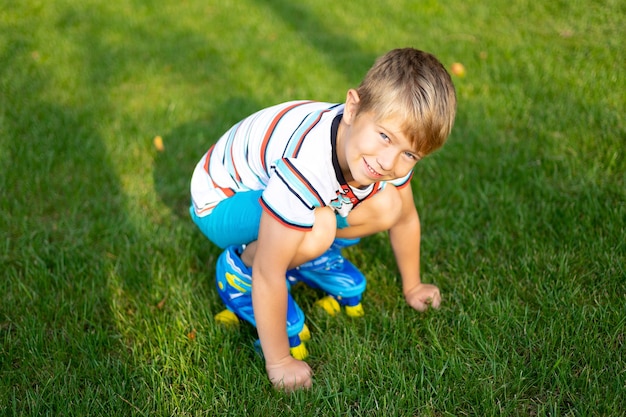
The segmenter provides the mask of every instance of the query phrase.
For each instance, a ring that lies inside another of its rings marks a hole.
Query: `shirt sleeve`
[[[413,175],[413,171],[411,170],[406,176],[390,181],[386,181],[391,184],[392,184],[398,188],[402,188],[405,186],[409,185]]]
[[[268,184],[261,197],[261,203],[266,212],[288,227],[305,230],[312,229],[315,220],[314,208],[326,206],[331,197],[330,188],[324,179],[317,174],[319,167],[315,170],[295,158],[286,158],[278,161],[272,168]]]

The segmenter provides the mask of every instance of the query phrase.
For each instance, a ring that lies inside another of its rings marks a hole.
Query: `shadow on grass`
[[[380,50],[374,53],[364,50],[363,46],[347,36],[348,31],[342,27],[338,28],[332,25],[328,20],[323,18],[323,12],[319,9],[312,9],[306,5],[285,0],[265,0],[260,3],[263,3],[289,27],[315,48],[320,55],[325,57],[338,72],[345,74],[347,79],[359,82],[378,56]]]
[[[0,175],[0,231],[6,243],[0,251],[0,269],[2,273],[0,304],[0,413],[6,407],[28,415],[76,413],[80,415],[132,408],[125,398],[131,399],[149,377],[133,369],[133,341],[128,340],[123,326],[131,322],[139,303],[151,302],[152,268],[149,247],[128,217],[126,197],[99,129],[110,109],[100,93],[114,78],[114,74],[102,70],[102,61],[112,55],[102,46],[95,48],[91,32],[76,36],[69,34],[93,67],[87,69],[87,94],[98,99],[77,105],[53,102],[45,98],[58,94],[60,87],[55,84],[53,71],[45,65],[38,65],[33,47],[25,38],[31,27],[14,28],[2,49],[0,79],[7,89],[2,91],[0,152],[6,167]],[[72,16],[86,28],[97,27],[89,17],[73,11]],[[68,102],[80,101],[73,96]]]
[[[0,401],[27,414],[62,414],[69,411],[59,395],[74,403],[78,398],[85,409],[92,409],[131,388],[132,383],[118,377],[129,373],[129,365],[119,345],[119,332],[111,307],[111,276],[121,277],[120,291],[147,291],[150,281],[136,279],[150,273],[139,265],[127,262],[127,251],[138,238],[126,215],[123,194],[101,138],[95,128],[95,115],[83,110],[46,102],[40,98],[49,84],[45,78],[35,74],[32,78],[21,76],[8,94],[9,104],[3,111],[4,128],[11,136],[0,141],[1,147],[10,169],[4,172],[2,196],[2,233],[10,243],[0,254],[2,276],[0,306],[0,372],[4,394],[0,396]],[[19,74],[21,69],[9,65],[1,76],[9,79],[11,72]],[[12,400],[3,395],[13,394]]]
[[[243,118],[259,110],[259,104],[251,98],[227,98],[218,108],[228,109],[226,118],[233,114],[230,120],[198,120],[177,126],[163,136],[165,150],[157,154],[154,163],[154,183],[156,192],[160,199],[181,221],[192,222],[189,215],[190,199],[189,187],[191,178],[196,165],[204,154],[221,136],[228,128],[223,131],[218,130],[225,125],[231,126],[240,120],[236,117]],[[237,117],[232,109],[237,109]]]

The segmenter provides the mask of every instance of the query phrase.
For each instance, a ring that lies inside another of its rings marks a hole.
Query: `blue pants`
[[[206,237],[219,247],[223,249],[231,245],[236,245],[247,244],[258,239],[258,234],[262,209],[259,200],[263,190],[256,191],[240,192],[220,202],[208,216],[200,217],[196,215],[193,205],[189,208],[192,219]]]
[[[264,190],[240,192],[220,202],[209,215],[202,217],[197,216],[192,204],[190,208],[190,215],[195,223],[207,238],[222,249],[232,245],[238,245],[247,244],[257,240],[262,210],[259,200]],[[337,215],[337,228],[343,228],[348,226],[347,218]]]

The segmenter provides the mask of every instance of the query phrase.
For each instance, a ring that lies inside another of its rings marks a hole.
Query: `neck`
[[[342,119],[339,124],[337,133],[336,148],[337,161],[344,177],[348,184],[352,185],[353,179],[346,160],[344,143],[345,133],[346,129],[349,129],[349,125],[348,127]]]

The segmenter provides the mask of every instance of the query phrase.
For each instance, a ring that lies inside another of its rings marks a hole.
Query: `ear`
[[[343,120],[346,124],[350,125],[354,120],[358,111],[360,99],[358,92],[354,89],[350,89],[347,93],[346,98],[343,116]]]

